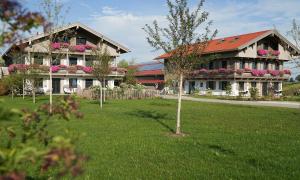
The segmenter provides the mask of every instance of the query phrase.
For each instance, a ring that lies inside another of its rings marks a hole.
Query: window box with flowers
[[[257,52],[258,55],[261,56],[267,56],[268,54],[268,50],[263,49],[259,49]]]
[[[237,69],[236,72],[237,74],[241,75],[246,71],[243,69]]]

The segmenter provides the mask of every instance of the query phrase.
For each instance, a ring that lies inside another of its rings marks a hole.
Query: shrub
[[[1,79],[0,84],[0,96],[7,95],[9,91],[8,87],[7,87],[3,81]]]
[[[228,96],[230,96],[232,93],[232,87],[230,82],[225,88],[226,94]]]
[[[251,99],[256,100],[258,99],[258,88],[254,87],[252,87],[248,90],[250,90],[250,93]]]

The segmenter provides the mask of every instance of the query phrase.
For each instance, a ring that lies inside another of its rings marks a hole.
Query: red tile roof
[[[157,84],[164,83],[164,80],[138,80],[138,83],[145,84]]]
[[[244,45],[257,38],[272,30],[266,30],[264,31],[256,32],[252,33],[235,36],[228,37],[224,38],[216,39],[209,41],[209,42],[205,50],[204,49],[204,53],[208,53],[225,52],[237,50],[240,46]],[[154,59],[165,59],[170,57],[170,53],[166,53]]]
[[[139,71],[135,73],[135,76],[142,76],[157,75],[163,75],[164,74],[162,70],[160,69],[156,69],[158,70],[151,70]]]

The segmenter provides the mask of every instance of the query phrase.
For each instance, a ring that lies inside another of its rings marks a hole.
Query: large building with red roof
[[[143,85],[157,89],[163,89],[164,85],[164,64],[160,62],[149,62],[145,63],[142,63],[134,66],[136,69],[135,77],[136,77],[138,83],[143,84]]]
[[[290,70],[284,68],[284,63],[290,60],[295,56],[300,54],[299,50],[276,30],[268,30],[258,32],[223,38],[211,40],[208,43],[202,54],[204,56],[213,54],[216,55],[214,59],[206,63],[199,63],[199,67],[193,72],[192,71],[190,76],[185,78],[184,88],[186,93],[191,93],[197,90],[201,94],[211,93],[214,95],[226,95],[226,89],[230,86],[232,90],[231,96],[236,96],[241,95],[246,96],[250,96],[250,87],[257,87],[260,96],[266,96],[272,93],[279,95],[281,94],[282,86],[282,82],[288,80],[290,76]],[[170,59],[172,53],[166,53],[156,58],[156,60],[166,60]],[[202,61],[200,57],[198,61]]]

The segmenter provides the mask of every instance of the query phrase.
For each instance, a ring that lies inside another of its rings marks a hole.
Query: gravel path
[[[300,103],[296,102],[278,101],[244,101],[230,100],[226,100],[212,99],[198,98],[183,96],[183,100],[194,101],[200,102],[219,103],[227,104],[242,105],[260,106],[277,107],[283,107],[287,108],[300,109]],[[177,99],[177,96],[167,95],[162,95],[164,96],[160,96],[164,99]]]

